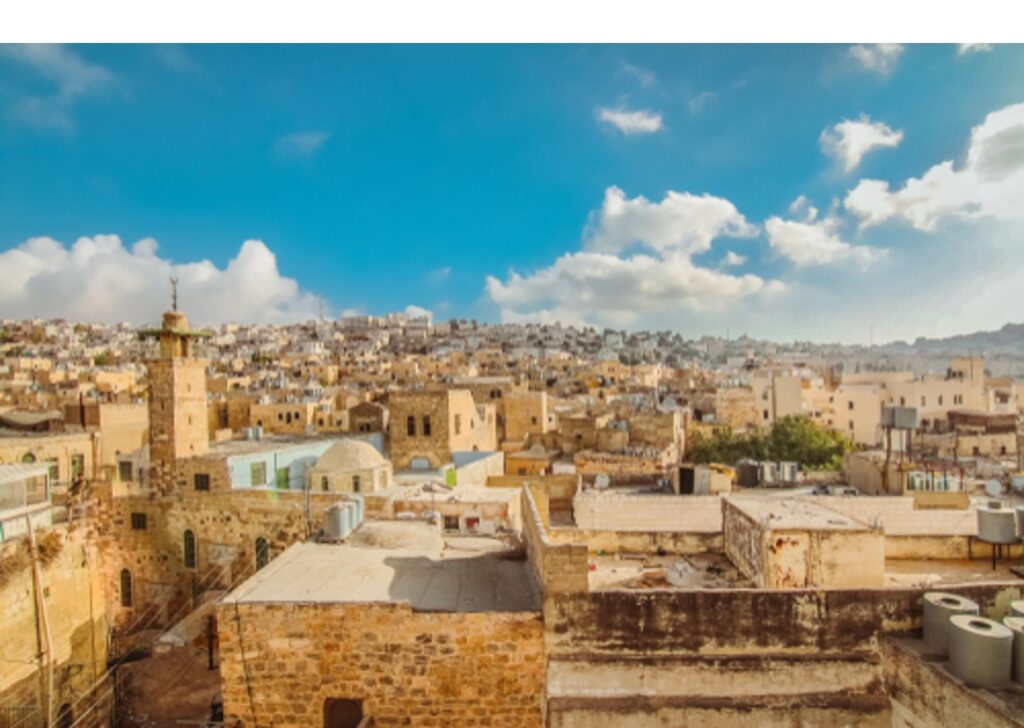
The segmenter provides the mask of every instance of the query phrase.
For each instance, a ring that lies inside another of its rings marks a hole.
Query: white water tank
[[[990,689],[1004,689],[1011,680],[1014,637],[1011,629],[1002,624],[983,617],[968,615],[958,615],[950,618],[949,637],[949,670],[969,686]]]
[[[351,529],[349,512],[342,503],[332,505],[325,509],[324,514],[324,538],[328,541],[340,541],[347,537]]]
[[[1015,600],[1010,603],[1010,611],[1009,616],[1014,617],[1024,617],[1024,600]]]
[[[1015,544],[1018,540],[1016,526],[1016,520],[1015,511],[1007,509],[979,508],[977,512],[978,524],[978,536],[980,540],[994,544]]]
[[[955,594],[939,592],[929,592],[924,595],[924,605],[923,622],[924,640],[930,651],[942,655],[947,655],[949,640],[949,629],[950,617],[957,615],[979,615],[979,607],[974,601]]]
[[[1017,616],[1006,616],[1003,621],[1004,625],[1008,627],[1013,633],[1013,645],[1012,668],[1011,679],[1018,684],[1024,684],[1024,618]]]

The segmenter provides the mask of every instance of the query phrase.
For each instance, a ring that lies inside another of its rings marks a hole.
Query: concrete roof
[[[727,501],[755,521],[770,529],[785,530],[844,531],[865,531],[870,529],[867,525],[839,512],[800,498],[742,496],[740,497],[726,497]]]
[[[496,538],[450,538],[443,547],[436,527],[420,522],[366,522],[360,528],[384,526],[399,543],[407,536],[405,544],[390,548],[341,544],[301,543],[293,545],[225,598],[224,603],[308,603],[409,602],[414,610],[460,612],[514,611],[539,611],[540,599],[527,561],[504,558],[499,552],[503,545]],[[436,534],[435,540],[421,538],[426,527]],[[381,542],[394,543],[395,539],[384,538]]]

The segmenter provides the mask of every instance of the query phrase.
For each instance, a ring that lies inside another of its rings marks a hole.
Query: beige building
[[[393,395],[389,402],[389,435],[391,459],[396,469],[419,468],[437,469],[451,462],[453,452],[468,451],[493,451],[497,449],[496,425],[496,412],[493,404],[477,405],[469,391],[454,389],[440,391],[406,392]]]
[[[392,465],[369,443],[353,439],[345,439],[333,445],[322,454],[311,469],[309,475],[311,488],[319,492],[348,493],[359,493],[376,492],[389,488],[393,483]]]

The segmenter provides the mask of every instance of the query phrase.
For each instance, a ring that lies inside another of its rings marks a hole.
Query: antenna
[[[176,277],[171,277],[170,282],[172,286],[172,310],[176,312],[178,309],[178,294],[177,287],[180,280]]]

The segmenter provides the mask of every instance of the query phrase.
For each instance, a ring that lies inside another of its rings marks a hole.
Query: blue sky
[[[165,304],[167,271],[182,276],[182,304],[200,322],[302,319],[323,304],[330,315],[350,309],[379,313],[417,305],[440,319],[563,320],[627,328],[674,328],[688,335],[732,332],[780,339],[883,340],[997,327],[1020,316],[1008,296],[1024,279],[1020,216],[1006,200],[1024,191],[1024,46],[1000,46],[961,52],[952,44],[890,48],[839,46],[122,46],[13,47],[0,50],[0,252],[11,283],[0,296],[0,317],[57,316],[111,320],[152,320]],[[897,192],[949,160],[950,178]],[[1006,166],[993,175],[971,166],[971,150]]]

